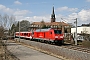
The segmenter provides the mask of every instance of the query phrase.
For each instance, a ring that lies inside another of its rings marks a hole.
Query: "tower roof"
[[[53,5],[53,10],[51,16],[51,18],[55,18],[54,7]]]
[[[55,22],[55,18],[56,20],[54,11],[54,7],[53,5],[53,10],[51,16],[51,22]]]
[[[54,7],[53,5],[53,10],[52,14],[54,14]]]

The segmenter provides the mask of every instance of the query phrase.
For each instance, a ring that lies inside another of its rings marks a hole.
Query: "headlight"
[[[60,38],[63,38],[63,36],[60,36]]]
[[[58,38],[58,36],[55,36],[55,38]]]

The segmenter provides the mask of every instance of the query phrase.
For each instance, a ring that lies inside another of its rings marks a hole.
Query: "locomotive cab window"
[[[54,33],[57,34],[61,34],[61,30],[54,30]]]

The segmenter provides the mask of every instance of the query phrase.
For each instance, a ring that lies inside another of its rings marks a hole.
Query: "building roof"
[[[42,22],[44,23],[40,22],[34,22],[30,25],[39,25],[43,24],[48,25],[58,25],[69,26],[69,24],[64,22],[51,22],[53,23],[49,22]]]

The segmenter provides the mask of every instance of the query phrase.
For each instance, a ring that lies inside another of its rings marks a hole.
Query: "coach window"
[[[26,35],[27,37],[27,32]]]
[[[28,33],[28,36],[30,36],[30,33]]]
[[[25,35],[26,37],[26,32]]]

